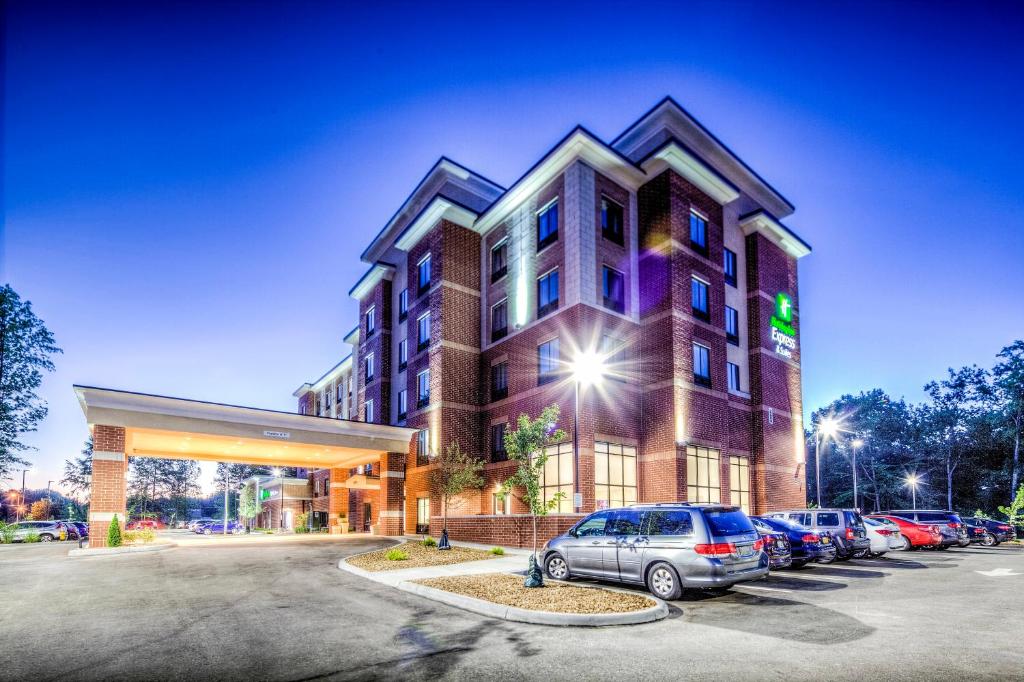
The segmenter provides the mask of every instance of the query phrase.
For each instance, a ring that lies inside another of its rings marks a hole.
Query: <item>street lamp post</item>
[[[26,491],[26,472],[32,470],[30,466],[29,468],[22,468],[22,475],[21,499],[17,520],[21,522],[21,515],[24,511],[26,505],[25,504],[26,499],[25,495]]]
[[[283,504],[284,500],[283,479],[283,470],[279,467],[272,470],[273,475],[278,478],[279,484],[279,528],[283,529]],[[271,517],[271,526],[273,521]]]
[[[854,509],[859,509],[858,504],[858,481],[857,458],[857,452],[864,444],[864,440],[857,438],[851,442],[852,448],[853,491],[853,505]]]
[[[916,511],[916,488],[919,482],[920,482],[920,478],[915,474],[909,474],[905,480],[907,485],[911,488],[912,494],[912,509]]]
[[[838,425],[835,420],[830,417],[824,417],[819,423],[816,432],[815,466],[816,480],[816,499],[818,508],[822,507],[821,492],[820,462],[821,460],[821,450],[823,443],[823,437],[834,437],[838,429]]]
[[[589,385],[598,385],[602,382],[606,370],[603,357],[591,350],[581,352],[572,363],[571,369],[574,386],[573,450],[574,483],[573,508],[575,513],[580,513],[582,504],[579,468],[579,416],[581,387],[585,387]]]
[[[229,500],[228,496],[229,492],[230,476],[228,469],[225,466],[224,495],[224,517],[222,531],[222,535],[226,537],[228,525],[229,507]]]

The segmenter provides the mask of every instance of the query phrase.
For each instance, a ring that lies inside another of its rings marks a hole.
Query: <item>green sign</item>
[[[271,491],[265,488],[260,491],[260,497],[261,501],[269,499],[271,496]]]
[[[787,358],[792,358],[792,354],[796,347],[796,331],[792,325],[793,309],[792,299],[787,293],[779,292],[775,299],[775,314],[770,318],[771,334],[771,339],[775,346],[776,353]]]
[[[781,292],[777,294],[775,303],[776,317],[783,322],[790,323],[792,320],[793,308],[791,296]]]

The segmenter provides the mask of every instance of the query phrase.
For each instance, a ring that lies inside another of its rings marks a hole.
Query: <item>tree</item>
[[[998,508],[1000,513],[1004,514],[1007,518],[1009,523],[1016,526],[1024,523],[1024,483],[1017,489],[1013,502],[1008,506],[1001,506]]]
[[[90,436],[78,457],[66,460],[64,467],[64,476],[59,483],[64,486],[73,494],[77,495],[82,494],[89,497],[92,468],[93,441]]]
[[[556,507],[564,495],[558,492],[548,501],[543,500],[540,482],[548,456],[545,450],[547,446],[566,440],[566,433],[556,427],[560,409],[556,403],[544,409],[535,421],[524,414],[519,415],[516,429],[506,433],[504,440],[508,458],[519,463],[515,473],[502,484],[500,495],[504,497],[516,489],[522,490],[521,501],[525,503],[531,516],[533,549],[530,559],[530,569],[526,582],[527,587],[540,586],[544,583],[537,565],[537,535],[538,517],[545,516]]]
[[[994,391],[1001,420],[1009,425],[1013,444],[1011,464],[1010,489],[1011,496],[1017,491],[1020,481],[1020,445],[1024,423],[1024,340],[1017,340],[1012,344],[1002,349],[996,356],[1003,359],[992,369]]]
[[[32,503],[30,513],[33,520],[45,520],[50,518],[51,508],[49,500],[45,499],[41,499]]]
[[[429,474],[431,488],[440,492],[442,500],[443,530],[442,541],[438,549],[451,549],[447,542],[447,514],[451,498],[459,495],[468,489],[480,489],[485,482],[481,475],[484,465],[482,461],[463,452],[457,442],[451,442],[444,452],[435,456],[432,463],[437,466]]]
[[[239,506],[238,513],[239,519],[253,519],[257,516],[259,509],[255,496],[255,490],[254,486],[247,485],[243,487],[239,496]]]
[[[23,301],[8,284],[0,288],[0,481],[9,479],[15,467],[28,463],[18,455],[30,448],[19,439],[24,434],[34,431],[47,413],[47,405],[35,394],[42,381],[43,372],[53,371],[54,367],[51,356],[62,352],[55,344],[53,335],[34,314],[29,301]]]
[[[119,547],[122,543],[122,535],[118,517],[115,513],[108,528],[107,541],[107,546],[112,547]]]

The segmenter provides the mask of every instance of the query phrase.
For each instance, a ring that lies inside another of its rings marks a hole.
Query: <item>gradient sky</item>
[[[45,487],[88,434],[70,385],[79,383],[278,409],[294,410],[293,390],[340,360],[357,308],[346,292],[365,269],[358,254],[442,153],[507,186],[578,122],[609,141],[663,96],[672,95],[798,207],[787,223],[815,247],[800,266],[804,395],[808,410],[845,393],[876,387],[917,401],[923,384],[954,364],[990,364],[999,348],[1024,335],[1024,177],[1019,166],[1024,144],[1024,21],[1019,4],[963,4],[960,11],[927,3],[669,3],[659,6],[541,3],[444,5],[424,2],[373,9],[373,3],[213,3],[62,6],[16,0],[7,4],[4,77],[4,278],[31,302],[65,351],[41,388],[51,415],[28,441],[38,448],[28,486]]]

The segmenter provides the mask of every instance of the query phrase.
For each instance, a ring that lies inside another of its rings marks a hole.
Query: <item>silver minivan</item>
[[[644,585],[656,596],[668,600],[679,598],[684,589],[723,587],[764,577],[769,572],[769,559],[763,551],[760,536],[745,513],[734,505],[671,503],[634,505],[630,507],[598,511],[584,518],[564,534],[546,542],[541,553],[542,563],[548,576],[557,580],[585,577]]]

